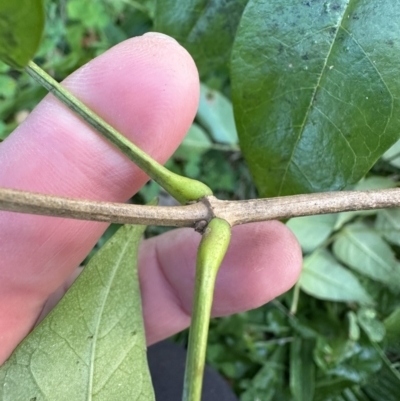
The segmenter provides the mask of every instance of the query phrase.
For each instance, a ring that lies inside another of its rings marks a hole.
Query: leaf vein
[[[335,127],[342,137],[353,154],[354,158],[354,161],[356,158],[356,154],[353,149],[350,143],[340,128],[324,113],[319,108],[315,107],[315,110],[319,112],[323,117]]]
[[[342,28],[348,35],[351,39],[357,45],[371,65],[374,68],[380,79],[386,88],[390,96],[391,100],[391,104],[389,117],[387,119],[385,126],[381,135],[385,134],[390,121],[393,115],[394,103],[394,97],[387,84],[382,75],[363,47],[349,31],[342,27]]]
[[[312,104],[318,89],[320,85],[323,74],[325,70],[334,45],[336,41],[338,33],[342,24],[344,17],[346,13],[346,7],[341,17],[336,26],[337,28],[331,44],[328,51],[325,59],[314,90],[312,95],[310,98],[310,102],[306,112],[296,141],[294,145],[284,173],[283,175],[278,193],[278,197],[282,192],[282,191],[289,169],[290,163],[291,165],[296,150],[301,138],[304,131],[305,125],[310,113]]]
[[[99,329],[103,311],[110,291],[111,284],[114,279],[120,263],[126,250],[128,245],[128,241],[126,241],[120,253],[119,257],[114,264],[114,268],[110,277],[108,281],[108,285],[106,289],[101,307],[98,313],[98,317],[96,326],[95,331],[93,335],[92,344],[91,355],[89,367],[89,372],[88,395],[88,401],[92,400],[92,396],[94,383],[93,384],[94,372],[94,368],[96,349],[97,342],[99,335]]]

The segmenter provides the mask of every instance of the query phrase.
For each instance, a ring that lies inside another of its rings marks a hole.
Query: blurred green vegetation
[[[292,219],[287,224],[298,237],[305,256],[303,273],[295,288],[261,308],[233,316],[213,320],[210,328],[208,362],[226,378],[243,401],[398,401],[400,392],[400,213],[397,209],[369,212],[356,212]],[[141,1],[119,0],[47,0],[47,23],[44,39],[36,60],[59,81],[79,67],[117,43],[153,29],[155,22],[168,33],[168,26],[160,22],[160,10],[154,0]],[[201,58],[202,89],[200,107],[195,121],[183,143],[167,164],[170,169],[205,182],[221,199],[244,199],[257,197],[257,191],[241,154],[234,125],[227,60],[225,56],[208,64]],[[16,72],[1,63],[0,68],[0,140],[5,138],[29,113],[46,93],[26,75]],[[356,185],[356,189],[378,189],[398,186],[400,162],[400,145],[396,144],[376,165],[365,180]],[[158,195],[162,204],[170,204],[174,201],[154,183],[150,181],[132,201],[144,204]],[[167,230],[151,226],[146,232],[149,237]],[[112,225],[93,252],[116,230]],[[174,338],[186,345],[187,335],[185,331]],[[186,46],[194,52],[195,44]],[[242,9],[246,2],[240,2]]]

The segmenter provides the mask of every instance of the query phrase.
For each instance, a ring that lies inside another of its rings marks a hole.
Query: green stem
[[[184,204],[191,201],[196,201],[205,196],[212,195],[212,191],[204,184],[199,181],[180,176],[170,171],[157,162],[144,152],[102,119],[81,102],[37,65],[31,61],[26,68],[26,72],[69,108],[80,116],[90,125],[100,133],[155,181],[180,202]]]
[[[196,265],[196,269],[195,290],[187,358],[185,373],[183,396],[183,401],[200,401],[206,352],[209,323],[213,298],[216,276],[230,242],[231,227],[224,219],[214,218],[209,223],[204,233],[198,249]]]
[[[300,292],[300,285],[298,281],[294,286],[292,304],[291,303],[290,313],[291,315],[295,315],[297,312],[298,305]]]

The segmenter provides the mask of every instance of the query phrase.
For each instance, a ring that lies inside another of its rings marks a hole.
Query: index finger
[[[176,41],[163,35],[148,34],[122,43],[85,65],[64,81],[64,85],[81,100],[112,125],[158,161],[163,162],[172,154],[191,124],[197,108],[199,87],[197,70],[190,56]],[[29,117],[0,147],[0,186],[71,197],[115,201],[125,201],[145,183],[147,177],[123,155],[104,140],[80,119],[49,94]],[[0,364],[31,329],[46,299],[54,292],[85,257],[107,226],[106,224],[0,212]]]

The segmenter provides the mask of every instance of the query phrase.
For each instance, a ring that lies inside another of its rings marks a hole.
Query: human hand
[[[148,34],[123,42],[84,66],[64,81],[65,86],[92,109],[158,161],[165,162],[182,140],[194,117],[197,107],[199,86],[197,70],[188,53],[173,40],[163,35]],[[123,202],[130,198],[147,180],[147,176],[51,95],[47,96],[9,138],[0,145],[0,187],[12,188],[76,198]],[[0,212],[0,365],[31,330],[44,308],[48,310],[76,275],[77,268],[106,228],[107,224],[4,212]],[[301,264],[301,254],[296,239],[283,224],[273,221],[234,227],[231,245],[218,276],[214,300],[213,316],[227,315],[262,305],[290,288],[297,279]],[[139,255],[139,272],[147,341],[151,345],[189,326],[195,267],[195,257],[200,235],[189,229],[179,229],[143,242]]]

